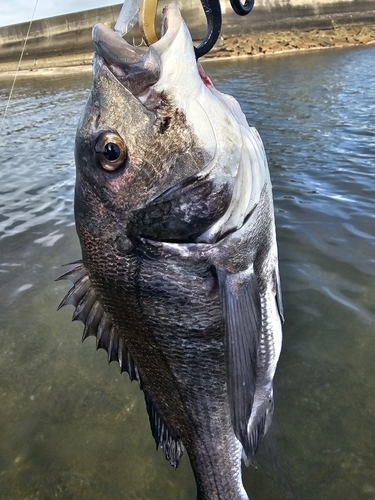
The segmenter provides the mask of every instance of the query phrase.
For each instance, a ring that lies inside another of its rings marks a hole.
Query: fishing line
[[[34,8],[27,32],[22,49],[20,57],[14,78],[13,82],[8,99],[3,115],[1,124],[1,128],[2,128],[10,102],[11,98],[14,88],[16,80],[20,67],[23,56],[28,38],[30,33],[31,27],[34,17],[38,2],[38,0],[36,0]]]

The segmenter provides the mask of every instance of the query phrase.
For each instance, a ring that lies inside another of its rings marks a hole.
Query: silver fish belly
[[[281,347],[282,306],[271,185],[263,144],[256,130],[248,125],[236,100],[217,91],[195,58],[191,37],[177,7],[171,4],[163,14],[163,37],[144,51],[134,48],[107,27],[98,24],[93,31],[95,49],[92,90],[77,130],[75,158],[77,167],[75,199],[75,219],[82,250],[82,261],[62,277],[73,281],[73,287],[61,303],[75,305],[74,318],[85,323],[83,336],[96,335],[98,346],[107,350],[110,361],[115,360],[143,389],[153,437],[173,466],[177,466],[185,447],[189,456],[196,480],[199,500],[244,500],[248,498],[241,481],[241,459],[250,464],[271,422],[273,410],[273,379]]]

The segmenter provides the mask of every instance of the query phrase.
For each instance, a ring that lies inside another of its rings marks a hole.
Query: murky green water
[[[265,142],[273,180],[285,312],[284,345],[275,383],[276,410],[273,426],[257,457],[257,468],[244,469],[244,482],[252,500],[352,500],[375,499],[375,455],[374,432],[375,408],[375,86],[375,48],[324,51],[308,54],[236,62],[210,63],[205,66],[219,89],[237,96],[250,122],[257,126]],[[88,75],[66,79],[19,81],[7,116],[0,153],[0,500],[104,500],[194,500],[195,484],[186,455],[177,472],[168,465],[161,452],[155,452],[141,392],[113,364],[107,367],[105,351],[95,352],[95,341],[91,338],[80,344],[81,324],[70,323],[72,309],[55,310],[68,285],[54,280],[61,272],[60,266],[81,257],[73,220],[74,163],[73,150],[75,127],[91,83]],[[2,110],[11,84],[0,84]]]

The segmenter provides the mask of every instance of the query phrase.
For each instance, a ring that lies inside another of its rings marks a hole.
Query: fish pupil
[[[120,148],[117,144],[113,143],[107,143],[104,148],[103,156],[104,156],[107,161],[116,161],[120,156],[121,152]]]

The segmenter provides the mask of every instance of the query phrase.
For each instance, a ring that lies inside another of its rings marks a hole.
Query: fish
[[[192,39],[178,7],[172,3],[162,11],[162,37],[145,50],[132,46],[107,26],[98,23],[93,29],[94,56],[92,89],[77,129],[75,148],[76,176],[74,214],[83,257],[60,278],[72,281],[73,285],[59,306],[74,305],[73,319],[84,323],[83,340],[94,335],[97,347],[107,350],[109,362],[118,361],[121,370],[137,381],[143,392],[153,437],[172,466],[177,467],[186,449],[196,481],[198,500],[249,500],[242,482],[241,463],[250,464],[271,423],[273,412],[273,380],[281,349],[283,314],[271,180],[263,143],[256,129],[249,126],[236,98],[218,91],[195,56]]]

